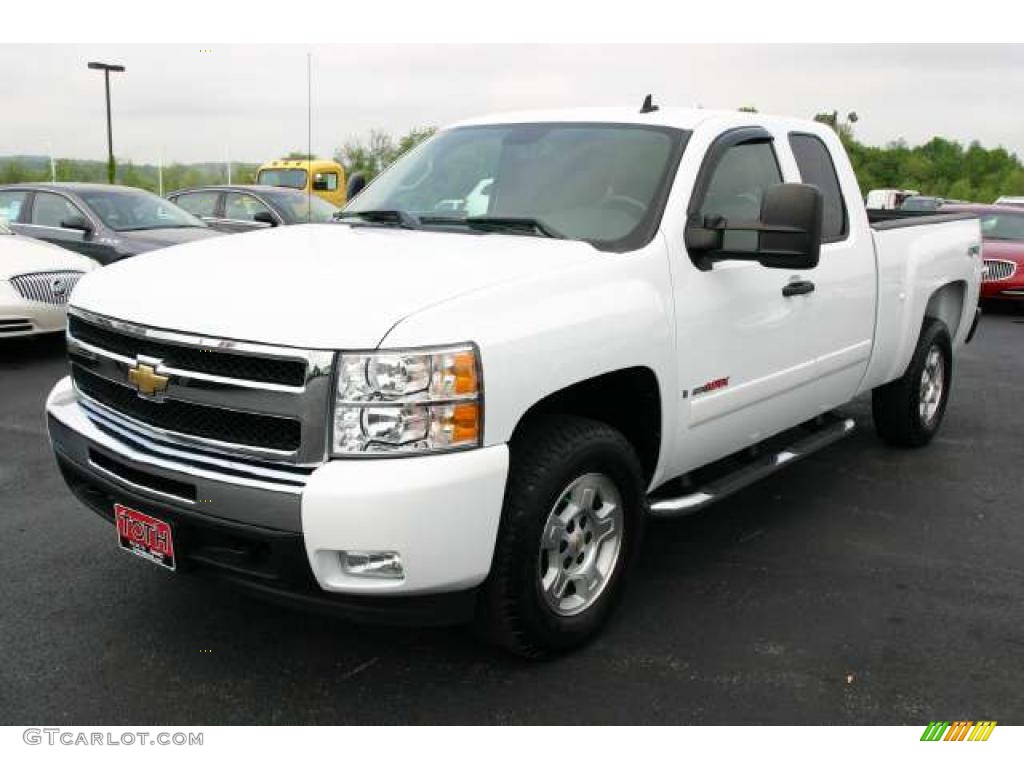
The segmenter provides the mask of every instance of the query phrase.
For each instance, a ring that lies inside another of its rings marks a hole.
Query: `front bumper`
[[[984,281],[981,283],[980,298],[986,300],[1011,300],[1024,301],[1024,268],[1018,267],[1015,274],[1008,279]]]
[[[0,338],[58,332],[62,332],[66,326],[66,305],[53,305],[23,299],[0,281]]]
[[[257,464],[225,461],[147,441],[80,401],[68,378],[56,385],[47,402],[48,429],[58,463],[72,492],[89,507],[111,522],[116,501],[171,523],[181,570],[202,570],[270,596],[368,619],[418,623],[449,623],[467,618],[473,606],[474,590],[489,573],[500,516],[508,464],[506,445],[430,457],[331,461],[307,473],[275,471],[268,477]],[[353,550],[396,551],[401,557],[405,576],[395,580],[351,576],[342,571],[339,553]]]

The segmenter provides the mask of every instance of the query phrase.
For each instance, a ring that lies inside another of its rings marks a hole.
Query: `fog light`
[[[352,551],[339,553],[343,572],[349,575],[367,578],[390,579],[404,579],[404,571],[399,553],[390,551]]]

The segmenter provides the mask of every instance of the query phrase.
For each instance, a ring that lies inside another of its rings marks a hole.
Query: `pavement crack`
[[[379,657],[375,657],[358,665],[344,674],[339,678],[338,682],[343,682],[348,680],[363,672],[373,666],[379,661]]]

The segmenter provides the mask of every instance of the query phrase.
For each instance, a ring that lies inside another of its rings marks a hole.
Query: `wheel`
[[[872,394],[872,408],[876,431],[883,440],[892,445],[904,447],[920,447],[929,443],[939,429],[947,406],[952,380],[952,347],[948,328],[939,320],[930,318],[926,321],[910,364],[901,378],[874,390]]]
[[[621,433],[600,422],[569,416],[543,416],[522,428],[510,444],[511,462],[499,534],[490,575],[482,590],[476,625],[488,639],[517,654],[537,658],[575,648],[593,637],[607,620],[621,592],[625,576],[639,546],[645,514],[645,497],[640,463],[633,448]]]

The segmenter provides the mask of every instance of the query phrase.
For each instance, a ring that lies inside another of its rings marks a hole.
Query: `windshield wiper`
[[[420,229],[422,225],[417,217],[407,211],[399,209],[385,210],[349,211],[340,211],[333,215],[335,219],[340,220],[359,218],[373,224],[396,225],[408,229]]]
[[[490,231],[513,232],[521,234],[538,234],[546,237],[558,239],[566,239],[565,235],[539,219],[528,217],[479,216],[472,216],[458,221],[473,229],[484,231]]]

